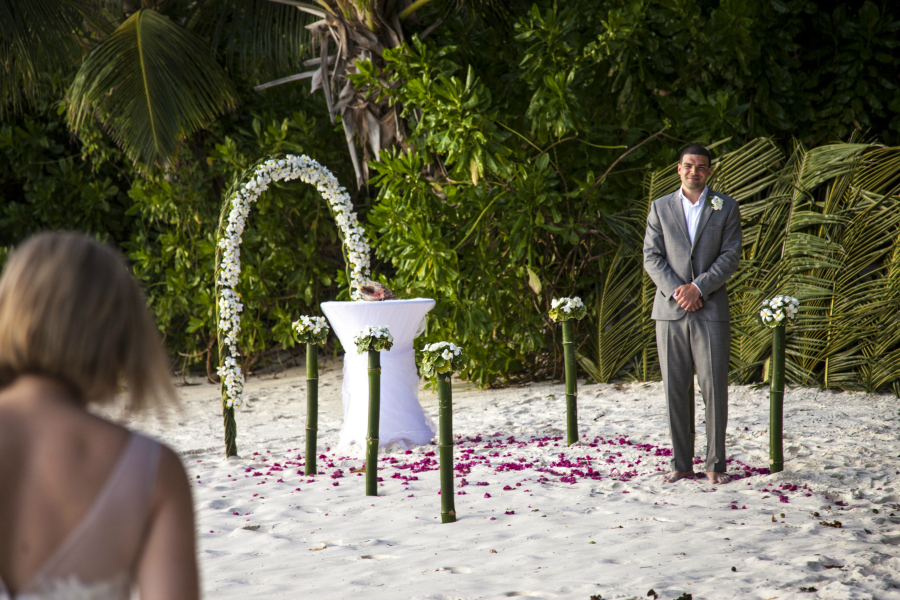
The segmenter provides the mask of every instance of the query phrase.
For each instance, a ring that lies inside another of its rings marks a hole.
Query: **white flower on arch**
[[[300,179],[305,183],[313,185],[329,204],[340,230],[350,269],[350,282],[352,299],[358,299],[357,287],[366,283],[370,277],[370,249],[364,229],[360,226],[349,195],[329,170],[308,156],[287,155],[282,159],[268,159],[256,168],[252,177],[231,196],[227,227],[217,243],[222,252],[218,268],[217,287],[221,287],[217,300],[218,329],[223,335],[222,362],[217,371],[225,386],[226,404],[228,408],[242,405],[244,378],[237,359],[240,355],[236,342],[241,328],[240,317],[243,307],[236,289],[241,271],[240,247],[250,210],[250,206],[273,181]]]

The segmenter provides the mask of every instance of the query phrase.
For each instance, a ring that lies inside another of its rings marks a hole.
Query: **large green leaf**
[[[208,45],[193,34],[152,10],[143,9],[128,18],[117,30],[86,57],[69,91],[67,119],[76,132],[92,117],[98,119],[133,161],[147,165],[165,165],[171,163],[182,140],[236,105],[237,97],[226,73],[216,62]]]
[[[4,0],[0,5],[0,99],[0,116],[4,116],[9,109],[20,110],[23,101],[34,98],[41,87],[53,84],[53,76],[72,69],[83,53],[79,40],[79,33],[88,24],[92,29],[103,31],[107,25],[100,20],[98,11],[92,11],[86,0]]]

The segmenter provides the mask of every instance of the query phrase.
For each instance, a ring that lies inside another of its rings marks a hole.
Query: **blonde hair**
[[[126,404],[129,409],[138,410],[176,399],[170,379],[169,362],[161,344],[159,333],[147,308],[144,296],[118,252],[83,235],[72,233],[43,233],[30,238],[11,254],[0,276],[0,388],[6,387],[22,374],[34,374],[52,377],[65,385],[81,404],[111,402],[123,383],[127,385],[129,398]]]

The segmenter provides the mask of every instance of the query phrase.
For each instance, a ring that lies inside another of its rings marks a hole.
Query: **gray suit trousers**
[[[668,417],[673,447],[672,469],[679,471],[691,471],[694,451],[693,441],[694,368],[705,405],[707,444],[706,471],[726,472],[725,439],[727,420],[728,371],[730,351],[730,323],[726,321],[707,321],[697,318],[695,313],[687,313],[679,320],[656,320],[657,343],[668,409]]]

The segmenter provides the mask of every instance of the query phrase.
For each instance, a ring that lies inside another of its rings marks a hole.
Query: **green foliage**
[[[137,7],[99,0],[7,0],[0,8],[0,49],[4,58],[0,67],[0,117],[11,110],[19,111],[46,92],[57,93],[64,89],[60,80],[47,75],[59,73],[70,86],[67,95],[69,125],[78,130],[100,122],[133,161],[144,166],[171,165],[178,147],[195,132],[238,103],[234,83],[224,68],[251,79],[300,66],[309,36],[309,16],[288,5],[259,0],[206,0],[188,3],[138,3]]]
[[[765,287],[790,278],[809,313],[833,315],[789,336],[788,378],[875,389],[896,382],[899,334],[890,318],[895,266],[893,200],[894,188],[860,165],[871,160],[893,174],[891,151],[833,143],[857,130],[892,145],[900,141],[898,19],[891,3],[868,1],[855,5],[799,0],[574,0],[566,3],[538,0],[530,10],[506,14],[510,28],[445,12],[446,2],[424,3],[415,14],[426,23],[444,19],[427,40],[385,51],[382,70],[362,62],[354,84],[400,107],[410,138],[370,165],[371,187],[354,199],[374,241],[382,281],[403,295],[436,298],[423,341],[460,340],[472,357],[462,375],[484,386],[521,374],[544,378],[560,374],[558,330],[546,316],[555,297],[580,295],[592,309],[590,342],[581,348],[581,364],[599,381],[627,375],[650,380],[658,372],[649,308],[654,291],[638,262],[648,202],[677,188],[677,177],[668,168],[686,141],[717,141],[717,186],[742,202],[746,238],[754,237],[735,285],[736,307],[755,308]],[[305,84],[292,84],[257,94],[238,83],[239,108],[181,143],[167,172],[140,176],[103,133],[86,123],[77,141],[69,137],[57,108],[34,90],[64,90],[82,51],[68,51],[69,62],[26,27],[0,19],[0,47],[26,49],[4,65],[3,89],[27,84],[5,107],[31,107],[0,124],[0,256],[30,233],[46,228],[83,230],[125,249],[152,302],[171,352],[188,366],[216,360],[213,288],[214,234],[224,191],[257,159],[274,153],[308,153],[349,183],[352,172],[342,140],[325,117],[325,103],[307,100]],[[290,314],[315,314],[318,302],[335,297],[346,281],[338,233],[327,207],[310,187],[294,183],[274,185],[254,206],[242,247],[243,367],[258,365],[272,348],[294,346]],[[230,76],[276,76],[300,69],[303,23],[296,8],[263,0],[231,0],[160,6],[159,15],[209,45]],[[117,29],[105,8],[85,30],[82,2],[65,2],[65,11],[45,19],[47,31],[64,26],[93,45]],[[752,378],[766,360],[767,343],[745,324],[737,323],[732,366],[737,377]],[[32,23],[47,3],[32,2]],[[19,10],[29,0],[14,0],[9,10]]]
[[[225,188],[261,156],[279,153],[309,154],[335,171],[340,180],[353,175],[342,149],[342,136],[334,136],[328,120],[308,117],[321,107],[295,87],[262,96],[245,91],[244,109],[216,123],[209,130],[193,138],[180,154],[177,170],[162,174],[140,175],[102,133],[90,127],[76,140],[66,130],[65,122],[55,107],[46,104],[0,126],[0,186],[4,193],[0,208],[0,266],[10,248],[37,231],[48,229],[82,231],[121,248],[145,290],[169,350],[179,368],[205,365],[210,374],[216,361],[213,287],[216,230]],[[273,347],[293,347],[296,343],[290,326],[291,314],[316,312],[319,302],[337,297],[344,266],[338,232],[329,208],[313,188],[298,182],[274,185],[254,205],[242,247],[243,272],[239,290],[244,306],[241,341],[245,369],[254,369]]]
[[[666,118],[683,137],[708,140],[734,136],[748,140],[759,136],[796,137],[813,144],[846,137],[855,129],[870,130],[889,144],[900,140],[900,103],[896,100],[900,68],[897,10],[888,3],[834,4],[807,0],[723,0],[719,2],[649,0],[599,2],[539,2],[517,23],[517,41],[525,44],[521,75],[531,91],[527,116],[534,119],[541,110],[547,127],[534,129],[539,135],[560,137],[586,128],[578,123],[602,122],[654,130]]]
[[[138,164],[165,165],[176,155],[178,142],[205,126],[221,113],[235,107],[237,100],[233,84],[215,58],[207,44],[155,10],[141,9],[128,18],[115,32],[90,52],[79,69],[67,96],[69,122],[76,131],[95,118],[99,119],[130,158]]]
[[[308,154],[334,171],[339,179],[348,177],[347,161],[327,119],[314,119],[296,108],[308,102],[298,92],[270,96],[251,110],[216,123],[197,150],[206,158],[184,163],[173,178],[148,176],[132,186],[133,212],[141,220],[138,230],[127,247],[137,275],[145,284],[161,327],[171,339],[166,342],[184,356],[189,365],[198,355],[205,355],[208,366],[217,363],[214,344],[216,335],[214,287],[216,235],[225,189],[261,158],[281,153]],[[298,182],[274,184],[253,204],[241,247],[242,271],[238,291],[244,306],[240,339],[243,367],[250,370],[275,344],[288,349],[296,344],[290,317],[298,312],[315,313],[320,302],[335,298],[344,264],[337,228],[328,206],[313,187]],[[287,119],[276,115],[291,114]]]
[[[763,339],[767,331],[754,326],[752,311],[762,299],[782,290],[801,301],[799,320],[787,337],[786,376],[790,382],[872,391],[891,386],[900,391],[900,333],[895,318],[900,305],[897,263],[900,222],[900,201],[895,188],[900,178],[900,154],[897,149],[848,142],[809,149],[797,143],[765,198],[742,205],[742,219],[748,219],[744,229],[752,244],[745,240],[744,266],[736,278],[732,320],[743,334],[732,343],[732,368],[741,381],[752,377],[769,355],[770,340]]]
[[[436,53],[417,40],[412,46],[384,53],[389,66],[388,86],[382,86],[372,69],[363,70],[355,85],[371,85],[372,93],[387,94],[393,102],[422,111],[423,116],[413,131],[413,151],[404,154],[390,153],[371,165],[380,194],[368,217],[378,236],[373,243],[378,256],[394,268],[390,287],[407,295],[434,297],[439,303],[429,316],[426,340],[463,339],[472,360],[464,374],[484,386],[524,368],[529,353],[533,358],[545,345],[544,318],[552,296],[574,284],[574,265],[586,265],[597,246],[592,225],[578,222],[581,190],[576,182],[562,179],[573,175],[555,152],[544,150],[505,123],[505,116],[482,79],[471,67],[465,70],[447,58],[453,48],[445,48]],[[561,264],[570,265],[563,278]],[[435,177],[422,176],[433,168]],[[581,283],[591,285],[590,274]]]
[[[20,111],[29,103],[41,103],[43,90],[52,90],[57,93],[63,89],[59,80],[46,76],[66,68],[74,58],[80,57],[83,51],[78,42],[78,35],[86,22],[92,26],[96,26],[81,0],[34,0],[18,1],[10,0],[0,4],[0,55],[3,59],[0,63],[0,117],[8,117],[10,113]],[[62,30],[66,35],[55,35]]]
[[[434,132],[429,138],[429,147],[446,157],[446,163],[455,167],[449,174],[453,179],[478,181],[479,176],[489,170],[496,171],[509,151],[504,143],[510,134],[500,129],[497,122],[498,110],[493,104],[491,92],[469,67],[464,80],[456,76],[458,66],[446,58],[453,48],[444,48],[436,52],[414,37],[414,52],[405,46],[387,50],[382,55],[393,67],[388,78],[390,84],[403,84],[401,95],[404,108],[402,116],[410,116],[413,110],[421,110],[423,115],[417,129]],[[359,87],[370,85],[384,94],[388,90],[377,80],[378,70],[369,63],[359,75],[351,75],[350,79]]]
[[[100,240],[116,244],[128,238],[132,220],[127,213],[131,204],[127,192],[131,184],[129,172],[122,172],[113,155],[97,155],[82,157],[82,149],[69,133],[56,107],[44,99],[36,104],[31,111],[5,120],[0,127],[0,267],[11,247],[30,235],[46,229],[87,231]]]

